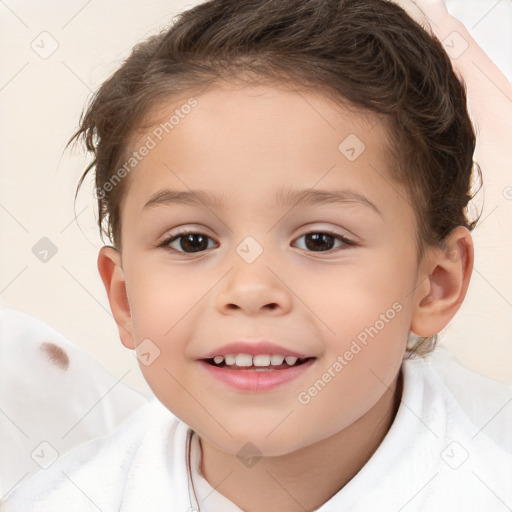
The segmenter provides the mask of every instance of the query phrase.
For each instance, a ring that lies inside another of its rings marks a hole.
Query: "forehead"
[[[205,87],[195,88],[178,96],[174,95],[152,106],[147,113],[143,121],[143,126],[130,138],[133,145],[137,138],[161,127],[165,135],[172,131],[177,131],[178,125],[184,125],[186,119],[193,118],[196,130],[200,123],[215,122],[218,129],[225,127],[229,120],[231,126],[246,124],[248,130],[252,124],[256,128],[263,127],[269,134],[273,124],[276,130],[285,125],[288,131],[293,131],[295,126],[299,130],[328,129],[337,132],[341,120],[344,129],[348,120],[355,131],[360,131],[361,136],[366,129],[373,129],[377,124],[381,125],[377,135],[387,142],[386,118],[376,113],[355,105],[328,89],[315,88],[311,86],[307,88],[297,84],[272,81],[254,84],[247,83],[241,79],[236,79],[232,82],[218,81]]]
[[[320,93],[284,85],[244,85],[218,84],[197,95],[185,95],[162,102],[151,110],[142,129],[137,132],[130,146],[131,151],[136,152],[149,143],[151,148],[137,166],[130,178],[136,185],[127,194],[140,210],[143,206],[142,202],[166,186],[175,190],[206,189],[214,196],[239,204],[249,204],[258,190],[266,197],[280,198],[286,189],[321,188],[364,188],[367,196],[378,196],[383,189],[383,176],[389,180],[389,168],[393,163],[389,155],[388,134],[385,123],[376,115],[345,106]]]

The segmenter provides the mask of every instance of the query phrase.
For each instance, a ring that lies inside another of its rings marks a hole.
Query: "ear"
[[[113,247],[109,246],[105,246],[100,249],[98,257],[97,264],[98,270],[106,290],[111,309],[118,328],[120,337],[122,342],[125,347],[133,350],[135,348],[132,331],[131,313],[126,290],[126,285],[123,271],[121,263],[121,255],[119,251]]]
[[[465,297],[473,268],[474,256],[473,241],[469,230],[463,226],[458,226],[447,236],[444,250],[436,248],[430,251],[420,266],[420,271],[418,275],[418,284],[415,291],[414,306],[410,329],[415,334],[421,337],[430,337],[439,332],[448,324],[460,307]]]

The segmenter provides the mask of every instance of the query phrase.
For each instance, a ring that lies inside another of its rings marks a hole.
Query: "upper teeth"
[[[219,364],[225,361],[226,365],[233,365],[245,367],[253,366],[266,366],[273,365],[277,366],[283,364],[284,360],[289,366],[293,365],[297,362],[298,358],[294,356],[270,355],[266,355],[264,354],[252,356],[247,354],[229,354],[224,357],[220,355],[213,357],[215,363]]]

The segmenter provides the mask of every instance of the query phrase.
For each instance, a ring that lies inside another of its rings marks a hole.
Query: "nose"
[[[249,264],[244,261],[236,262],[234,267],[221,282],[221,286],[217,296],[217,307],[222,314],[231,314],[240,310],[244,315],[255,316],[262,314],[282,315],[288,313],[292,304],[292,293],[286,284],[284,276],[279,275],[279,271],[270,267],[263,261],[258,261]]]

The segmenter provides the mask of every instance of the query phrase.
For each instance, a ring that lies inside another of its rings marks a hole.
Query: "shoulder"
[[[457,510],[501,510],[502,503],[512,503],[512,490],[509,485],[512,480],[512,455],[510,451],[510,420],[506,414],[499,418],[500,411],[512,400],[512,387],[481,376],[465,368],[447,352],[436,356],[407,361],[404,367],[410,374],[414,373],[419,384],[423,389],[423,404],[421,412],[421,420],[428,429],[429,442],[424,445],[431,452],[432,463],[423,493],[423,502],[428,509]],[[492,420],[497,422],[491,436],[487,431]]]
[[[487,437],[507,452],[512,453],[512,385],[497,381],[484,376],[466,367],[449,350],[440,347],[427,357],[426,362],[430,368],[440,380],[449,393],[458,404],[470,421],[477,427],[479,432]]]
[[[484,376],[464,366],[453,353],[442,347],[438,347],[433,353],[426,357],[424,361],[431,379],[436,379],[445,396],[445,400],[451,409],[455,409],[459,415],[464,415],[473,427],[472,435],[476,438],[481,436],[487,438],[507,452],[512,454],[512,437],[511,433],[512,419],[512,388],[512,384],[502,383]]]
[[[129,419],[109,435],[83,443],[64,455],[47,469],[43,469],[17,488],[2,504],[2,512],[34,511],[43,512],[57,512],[61,510],[88,511],[117,511],[122,500],[125,484],[140,449],[148,437],[152,440],[163,437],[168,439],[179,422],[164,406],[155,399],[134,413]]]

